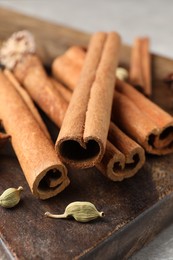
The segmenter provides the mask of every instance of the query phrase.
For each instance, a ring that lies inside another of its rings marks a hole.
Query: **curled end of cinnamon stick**
[[[162,128],[161,128],[156,131],[150,132],[145,141],[144,145],[143,145],[147,152],[150,153],[158,155],[164,155],[169,154],[173,152],[173,121],[169,123]]]
[[[106,174],[108,178],[114,181],[121,181],[127,178],[129,178],[133,176],[141,169],[145,162],[145,153],[143,148],[139,146],[138,148],[134,149],[134,151],[125,158],[121,157],[117,157],[116,153],[111,160],[109,162],[107,166],[107,169]]]
[[[87,140],[85,137],[85,140],[81,140],[81,137],[77,137],[71,138],[72,137],[67,137],[59,140],[57,140],[56,146],[56,150],[61,160],[66,163],[71,165],[72,167],[79,168],[87,168],[92,167],[100,161],[102,157],[104,152],[104,148],[102,142],[96,138],[92,137],[87,137]]]
[[[107,177],[111,180],[114,181],[121,181],[127,178],[129,178],[133,176],[141,169],[145,162],[145,152],[143,148],[131,139],[126,135],[117,127],[111,123],[110,127],[109,136],[108,135],[109,140],[107,141],[106,150],[102,160],[97,166],[98,169]],[[114,143],[111,142],[113,137]]]
[[[57,165],[55,165],[48,168],[38,175],[34,183],[33,184],[32,191],[35,196],[39,198],[44,200],[57,195],[58,194],[62,191],[68,186],[70,182],[67,176],[67,170],[65,166],[61,164]]]

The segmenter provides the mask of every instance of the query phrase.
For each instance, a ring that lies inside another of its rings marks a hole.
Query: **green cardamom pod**
[[[23,189],[21,186],[18,189],[14,188],[9,188],[3,192],[1,196],[0,197],[0,206],[7,208],[11,208],[15,206],[19,203],[20,199],[20,194]]]
[[[104,213],[103,212],[99,212],[96,208],[93,203],[88,202],[76,201],[78,202],[73,202],[68,205],[65,210],[64,214],[56,215],[49,213],[51,212],[46,212],[45,215],[52,218],[66,218],[73,217],[76,221],[81,222],[88,222],[95,219],[99,217],[103,217],[104,215]]]

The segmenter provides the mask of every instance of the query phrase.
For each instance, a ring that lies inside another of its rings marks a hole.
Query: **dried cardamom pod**
[[[0,197],[0,206],[7,208],[11,208],[18,204],[20,200],[20,194],[23,189],[24,188],[20,186],[18,189],[14,188],[9,188],[3,192],[1,196]]]
[[[128,72],[125,68],[119,67],[116,69],[116,77],[119,79],[124,81],[127,80],[129,75],[128,76]]]
[[[95,219],[99,217],[103,217],[104,215],[104,213],[103,212],[99,212],[93,204],[89,202],[84,202],[76,201],[78,202],[73,202],[68,205],[65,210],[64,214],[56,215],[46,212],[45,215],[52,218],[66,218],[73,217],[76,221],[81,222],[88,222]]]

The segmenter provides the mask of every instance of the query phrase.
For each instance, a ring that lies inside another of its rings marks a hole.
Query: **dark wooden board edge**
[[[122,260],[128,259],[136,252],[153,240],[161,231],[170,225],[173,221],[172,219],[173,215],[173,193],[158,202],[153,206],[137,217],[124,227],[120,229],[117,233],[111,236],[102,243],[101,243],[95,248],[88,252],[80,258],[82,260],[87,260],[91,259],[98,260],[102,259],[103,256],[106,256],[106,259],[117,259],[115,260],[124,259]],[[147,227],[146,228],[145,232],[143,232],[143,226]]]

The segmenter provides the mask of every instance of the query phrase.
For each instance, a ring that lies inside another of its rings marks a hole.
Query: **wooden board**
[[[173,155],[159,157],[155,156],[147,156],[147,160],[142,170],[140,170],[136,176],[120,183],[114,183],[108,180],[104,177],[94,168],[86,170],[69,170],[69,176],[71,180],[71,184],[66,190],[56,197],[45,201],[38,200],[32,196],[24,176],[10,145],[0,150],[0,192],[9,187],[17,187],[21,184],[24,188],[21,202],[16,208],[9,210],[0,208],[0,229],[1,239],[0,248],[1,258],[6,259],[14,258],[19,259],[112,259],[126,259],[152,239],[165,227],[171,223],[173,214]],[[22,29],[27,29],[31,31],[36,38],[39,54],[47,67],[49,67],[54,57],[60,54],[73,44],[80,44],[85,45],[88,43],[89,35],[72,29],[42,21],[9,11],[10,10],[0,9],[0,39],[2,40],[6,38],[15,31]],[[81,224],[71,220],[55,220],[44,217],[44,212],[49,211],[58,213],[62,213],[68,203],[77,200],[85,200],[93,202],[99,210],[105,211],[105,218],[91,223]],[[163,77],[173,70],[173,61],[154,55],[152,56],[153,66],[153,85],[154,89],[153,100],[169,112],[173,113],[173,94],[170,88],[163,83]],[[124,45],[121,57],[121,63],[128,68],[129,60],[130,48]],[[55,141],[59,130],[44,116],[45,119]]]

